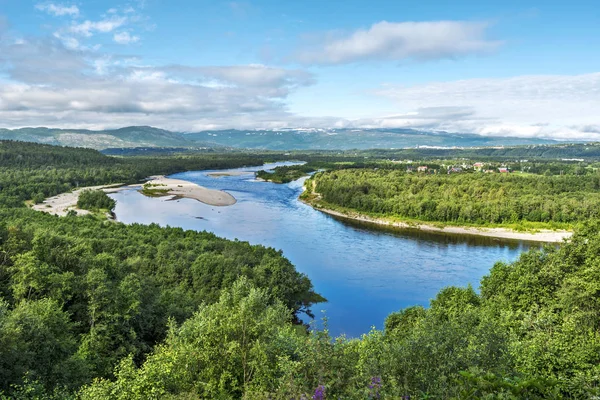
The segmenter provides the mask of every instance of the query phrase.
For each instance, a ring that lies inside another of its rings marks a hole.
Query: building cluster
[[[490,165],[481,162],[477,162],[472,164],[468,164],[464,163],[460,165],[442,165],[442,167],[446,168],[447,174],[461,173],[471,171],[475,171],[485,173],[510,173],[511,171],[508,167],[502,166],[495,168]],[[415,172],[422,173],[438,173],[437,169],[432,169],[426,165],[421,165],[416,167],[409,165],[406,170],[406,172],[411,173]]]

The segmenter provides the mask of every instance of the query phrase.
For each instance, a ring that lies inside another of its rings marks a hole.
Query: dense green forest
[[[0,398],[33,399],[238,399],[405,399],[472,399],[477,398],[504,399],[591,398],[600,394],[600,261],[600,222],[583,223],[569,242],[525,253],[514,264],[497,263],[482,281],[479,289],[450,287],[439,292],[428,308],[411,307],[389,315],[382,330],[375,330],[359,338],[331,337],[326,329],[305,330],[298,318],[323,298],[315,292],[308,277],[297,272],[292,264],[274,249],[221,239],[210,233],[149,225],[126,225],[90,216],[57,217],[28,209],[23,202],[38,194],[51,195],[83,185],[131,182],[153,174],[205,168],[220,168],[260,164],[264,155],[209,154],[162,157],[109,158],[94,151],[0,141]],[[316,158],[312,162],[336,162],[335,170],[317,175],[333,189],[354,187],[349,199],[403,193],[399,182],[434,193],[443,193],[485,204],[511,190],[534,197],[538,191],[549,201],[564,199],[568,208],[575,205],[569,200],[585,192],[585,201],[595,201],[597,176],[587,169],[585,175],[529,176],[491,174],[409,175],[402,169],[341,169],[346,161]],[[562,211],[563,218],[583,212],[579,207],[575,213]],[[480,188],[479,198],[471,188]]]
[[[535,399],[590,398],[598,393],[600,352],[598,293],[600,289],[598,254],[600,247],[599,226],[593,223],[580,231],[570,243],[524,254],[513,264],[498,263],[482,281],[479,295],[471,288],[445,288],[433,299],[429,308],[412,307],[390,315],[383,331],[376,330],[357,339],[331,338],[326,331],[299,332],[290,322],[285,305],[243,278],[224,291],[216,303],[200,307],[182,324],[170,323],[166,338],[140,366],[131,356],[121,359],[113,378],[97,380],[79,391],[82,399],[217,398],[278,399],[346,399],[453,398]]]
[[[379,169],[346,169],[320,173],[316,175],[310,185],[320,197],[312,199],[325,207],[340,207],[375,215],[455,224],[502,225],[532,222],[551,226],[571,227],[576,223],[600,217],[600,174],[576,175],[554,175],[465,173],[453,174],[415,174],[399,170]]]

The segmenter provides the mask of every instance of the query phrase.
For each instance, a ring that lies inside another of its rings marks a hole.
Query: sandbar
[[[211,177],[216,178],[230,176],[238,176],[251,175],[255,173],[251,171],[228,171],[226,172],[216,172],[208,173],[207,175]]]
[[[73,210],[79,215],[83,215],[90,214],[90,211],[77,208],[77,202],[80,193],[85,190],[102,190],[106,193],[113,193],[128,187],[121,184],[114,184],[112,185],[93,186],[80,188],[72,191],[47,198],[42,203],[33,205],[32,209],[60,216],[66,216],[69,211]]]
[[[154,189],[167,192],[165,194],[186,198],[194,199],[206,204],[216,206],[229,206],[236,203],[236,199],[230,194],[221,190],[209,189],[194,183],[188,181],[170,178],[163,176],[154,176],[143,185],[150,190]]]
[[[153,185],[150,189],[166,190],[166,195],[194,199],[209,205],[218,206],[228,206],[236,203],[236,199],[230,194],[220,190],[209,189],[188,181],[168,178],[161,176],[153,176],[145,183]],[[142,184],[127,185],[119,184],[83,187],[45,199],[42,203],[33,205],[32,209],[60,216],[66,216],[69,211],[74,211],[79,215],[83,215],[90,214],[90,211],[77,208],[77,202],[80,193],[85,190],[102,190],[106,193],[114,193],[122,190],[134,188],[140,188]]]
[[[453,226],[447,226],[441,227],[425,224],[416,224],[398,221],[393,221],[380,218],[374,218],[369,216],[353,213],[344,213],[337,211],[316,206],[309,203],[315,209],[330,215],[353,220],[407,229],[417,229],[425,231],[455,234],[462,234],[483,236],[496,238],[527,241],[551,243],[559,243],[571,237],[574,232],[563,230],[548,230],[542,229],[532,232],[522,232],[504,228],[469,227]]]

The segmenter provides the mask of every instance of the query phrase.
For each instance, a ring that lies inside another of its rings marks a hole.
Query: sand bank
[[[152,185],[151,189],[165,190],[165,195],[169,195],[194,199],[207,204],[217,206],[228,206],[236,203],[236,199],[231,195],[223,191],[210,189],[201,186],[187,181],[168,178],[161,176],[154,176],[149,178],[148,183]],[[66,216],[69,211],[73,210],[79,215],[83,215],[90,214],[90,211],[77,208],[77,202],[80,193],[85,190],[102,190],[106,193],[114,193],[122,190],[134,188],[142,188],[142,184],[129,185],[125,186],[121,184],[114,184],[110,185],[93,186],[80,188],[72,191],[48,198],[42,203],[33,205],[32,209],[60,216]]]
[[[255,173],[251,171],[229,171],[227,172],[214,172],[206,174],[208,175],[208,176],[216,178],[228,176],[237,176],[252,175]]]
[[[144,184],[144,188],[160,192],[164,192],[164,194],[179,197],[194,199],[209,205],[218,206],[228,206],[236,203],[236,199],[228,193],[220,190],[209,189],[188,181],[169,178],[162,176],[154,176]]]
[[[85,190],[102,190],[106,193],[113,193],[128,187],[121,184],[112,185],[94,186],[80,188],[71,192],[64,193],[48,198],[42,203],[33,205],[32,208],[35,210],[61,216],[66,216],[69,211],[73,210],[79,215],[90,214],[90,211],[77,208],[77,202],[80,193]]]
[[[571,236],[573,232],[561,230],[540,230],[533,232],[522,232],[504,228],[467,227],[453,226],[440,227],[426,224],[416,224],[394,221],[378,218],[371,217],[354,213],[347,214],[333,210],[323,208],[307,203],[315,208],[315,209],[333,216],[365,222],[401,228],[419,229],[425,231],[455,234],[462,234],[475,235],[506,239],[553,243],[561,242]]]

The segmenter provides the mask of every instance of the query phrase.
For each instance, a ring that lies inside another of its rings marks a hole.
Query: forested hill
[[[80,129],[29,128],[13,129],[0,129],[0,139],[16,140],[57,145],[85,147],[97,149],[117,148],[152,147],[197,149],[202,148],[240,148],[270,150],[331,150],[389,148],[403,148],[421,146],[463,147],[484,146],[507,146],[557,143],[553,140],[503,137],[488,137],[472,134],[457,134],[442,132],[429,132],[406,129],[329,129],[247,130],[224,130],[189,133],[174,132],[147,126],[132,126],[117,129],[96,131]]]

